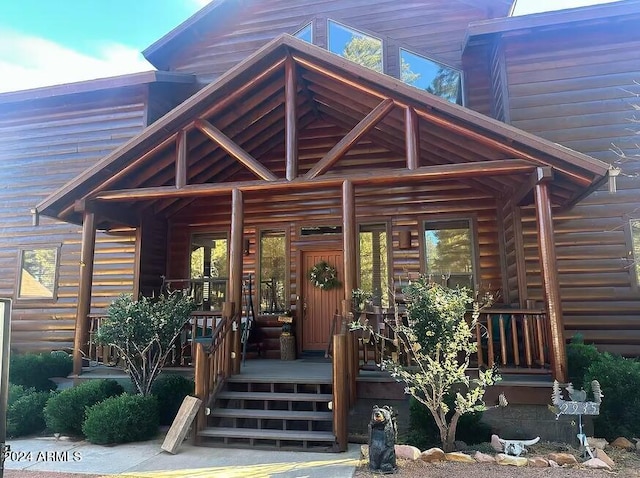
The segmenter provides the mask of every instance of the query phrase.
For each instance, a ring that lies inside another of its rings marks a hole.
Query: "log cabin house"
[[[193,324],[220,316],[210,350],[196,344],[190,357],[196,368],[197,393],[203,398],[237,393],[282,394],[314,405],[308,410],[290,405],[281,420],[302,421],[316,435],[224,431],[224,441],[294,443],[346,443],[346,410],[373,388],[358,381],[363,342],[333,326],[335,311],[344,316],[353,289],[366,289],[378,308],[394,307],[394,294],[410,276],[425,272],[441,282],[498,294],[501,304],[482,316],[485,336],[477,358],[478,365],[498,364],[504,372],[566,380],[565,341],[578,332],[602,350],[637,356],[640,344],[640,228],[638,164],[619,164],[619,153],[638,147],[630,126],[640,73],[640,0],[512,17],[508,0],[347,1],[215,0],[143,52],[158,71],[57,86],[0,94],[0,135],[2,223],[0,230],[0,295],[13,298],[12,348],[17,351],[63,349],[74,350],[74,374],[80,374],[96,318],[119,293],[153,294],[164,285],[189,288],[202,306]],[[278,314],[293,309],[297,353],[302,356],[332,349],[334,380],[273,385],[238,378],[241,344],[233,326],[245,314],[248,281],[251,287],[262,358],[280,358]],[[308,271],[323,261],[335,268],[341,286],[323,291],[309,281]],[[201,411],[197,422],[202,438],[216,439],[216,431]],[[272,412],[266,402],[261,410],[245,410],[241,418],[261,421]],[[332,399],[333,413],[323,408]]]

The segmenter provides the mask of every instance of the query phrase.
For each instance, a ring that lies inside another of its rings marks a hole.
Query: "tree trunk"
[[[451,419],[447,431],[446,442],[443,442],[443,450],[446,452],[450,452],[455,451],[455,441],[457,424],[460,416],[460,412],[456,411]]]

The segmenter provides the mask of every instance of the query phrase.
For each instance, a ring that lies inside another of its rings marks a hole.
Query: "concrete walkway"
[[[155,477],[180,478],[195,477],[238,478],[352,478],[359,459],[360,446],[351,444],[346,453],[292,452],[221,448],[195,447],[185,442],[175,456],[160,450],[161,439],[151,441],[113,446],[94,445],[84,441],[73,441],[51,438],[31,438],[8,441],[11,449],[5,462],[5,469],[16,470],[95,474],[107,476],[140,477],[148,478]]]

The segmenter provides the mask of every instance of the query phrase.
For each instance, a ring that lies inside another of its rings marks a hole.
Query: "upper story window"
[[[447,66],[411,52],[400,48],[401,70],[401,80],[406,83],[429,92],[445,99],[453,103],[462,104],[461,97],[461,77],[460,72]]]
[[[359,64],[379,72],[383,72],[382,40],[376,38],[354,29],[345,26],[328,19],[328,49],[332,52]]]
[[[56,247],[41,247],[43,248],[25,249],[21,250],[20,255],[20,262],[18,278],[17,299],[53,299],[55,296],[55,288],[57,280],[58,253],[59,249]]]
[[[470,220],[462,219],[463,220],[431,221],[425,223],[424,234],[426,272],[432,281],[449,288],[464,287],[474,290],[474,259],[471,224]]]
[[[313,43],[313,23],[309,23],[293,34],[293,36],[302,40],[309,43]]]

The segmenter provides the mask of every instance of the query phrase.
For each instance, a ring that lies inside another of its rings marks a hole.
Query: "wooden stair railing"
[[[235,307],[233,303],[224,303],[222,318],[214,329],[209,348],[200,342],[195,342],[195,395],[202,400],[202,405],[196,417],[196,429],[193,436],[198,437],[198,432],[206,428],[206,419],[205,410],[209,405],[217,392],[221,389],[225,381],[232,373],[232,366],[231,359],[233,334],[231,334],[235,317]],[[239,360],[240,355],[239,351],[235,351],[236,355],[235,359]]]

